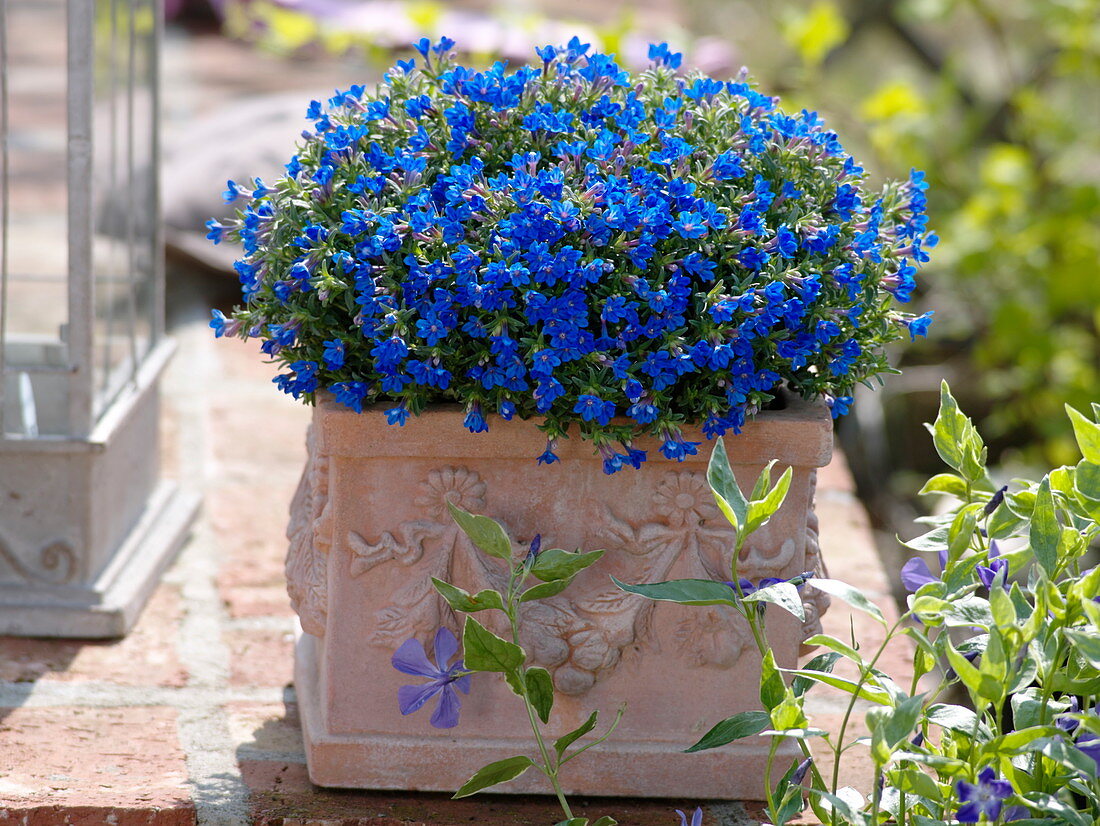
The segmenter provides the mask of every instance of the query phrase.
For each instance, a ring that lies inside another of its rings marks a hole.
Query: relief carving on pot
[[[37,554],[20,554],[0,535],[0,560],[7,564],[19,579],[27,583],[36,583],[50,585],[60,585],[70,582],[76,573],[77,561],[74,552],[67,542],[59,540],[48,543],[39,548]]]
[[[329,458],[320,447],[315,429],[311,424],[306,437],[308,454],[306,466],[290,506],[290,518],[287,529],[289,545],[285,566],[288,596],[305,632],[319,637],[324,635],[327,615],[327,571],[328,557],[332,542],[332,525],[328,486],[329,482]]]
[[[623,519],[606,504],[592,543],[609,551],[594,568],[600,575],[580,578],[565,594],[525,605],[521,641],[536,663],[550,670],[559,691],[580,695],[642,646],[658,645],[649,628],[656,603],[618,591],[607,574],[625,581],[642,582],[681,577],[724,579],[732,535],[701,473],[668,471],[656,487],[645,518]],[[416,568],[416,572],[376,613],[370,640],[393,649],[412,636],[427,641],[441,624],[458,631],[458,619],[432,586],[431,577],[449,581],[472,592],[485,588],[503,588],[507,578],[502,566],[474,549],[445,509],[447,499],[475,514],[484,512],[487,485],[476,472],[464,467],[447,467],[430,471],[414,503],[425,518],[407,521],[372,541],[352,530],[346,536],[352,577],[362,576],[378,566],[394,563]],[[694,610],[673,628],[674,641],[691,665],[731,668],[749,643],[748,630],[730,609],[716,606]],[[741,574],[754,579],[782,573],[798,549],[790,538],[776,548],[750,544],[741,555]],[[515,555],[526,553],[527,539],[512,542]],[[494,611],[483,616],[497,633],[506,633],[506,626],[493,627]]]

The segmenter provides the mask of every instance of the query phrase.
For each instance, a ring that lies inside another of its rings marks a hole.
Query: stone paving
[[[204,510],[192,536],[128,637],[115,643],[0,638],[0,826],[184,824],[291,826],[458,826],[462,824],[551,824],[557,808],[548,798],[491,796],[451,803],[446,795],[322,790],[311,785],[306,774],[292,681],[294,617],[284,590],[283,568],[287,508],[305,458],[304,434],[310,411],[271,388],[272,367],[262,363],[255,343],[213,341],[206,326],[209,305],[224,296],[224,283],[178,272],[169,290],[170,316],[180,349],[164,381],[167,472],[204,496]],[[255,58],[212,37],[203,52],[177,42],[169,48],[168,124],[257,89],[315,88],[333,84],[334,69],[291,72],[268,58]],[[820,475],[818,494],[822,547],[833,576],[862,586],[887,610],[891,594],[841,456]],[[580,801],[581,813],[612,813],[626,826],[675,824],[674,806],[689,810],[702,801]],[[850,621],[866,647],[875,644],[876,627],[836,603],[824,620],[828,631],[847,638]],[[760,808],[750,802],[709,804],[706,825],[756,824]],[[815,720],[824,727],[837,728],[844,706],[827,698],[814,701]],[[842,774],[845,782],[868,789],[871,769],[854,751]],[[899,678],[907,670],[905,651],[896,651],[881,664]],[[241,83],[241,65],[251,66],[255,83]],[[183,49],[191,62],[173,65]]]

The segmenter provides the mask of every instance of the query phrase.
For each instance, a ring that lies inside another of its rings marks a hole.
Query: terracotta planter
[[[691,576],[725,579],[730,533],[704,481],[709,444],[683,464],[663,459],[652,443],[643,469],[605,476],[589,445],[577,439],[559,442],[560,463],[538,467],[532,459],[544,450],[545,438],[530,422],[493,422],[491,434],[469,434],[458,407],[433,409],[398,430],[377,413],[358,415],[328,401],[317,406],[309,436],[309,461],[290,512],[287,588],[304,630],[296,651],[296,682],[311,779],[322,786],[453,791],[484,763],[532,750],[530,731],[520,703],[491,675],[476,676],[457,729],[432,730],[423,711],[406,719],[398,712],[397,688],[411,679],[391,668],[390,655],[409,636],[428,641],[440,623],[457,630],[459,624],[429,583],[433,575],[475,591],[494,582],[501,573],[471,547],[446,512],[445,499],[502,521],[518,546],[541,532],[544,547],[607,549],[605,557],[558,597],[531,605],[524,644],[536,662],[549,669],[560,692],[551,733],[569,731],[596,708],[606,724],[623,701],[627,712],[614,738],[566,767],[562,782],[572,794],[749,799],[760,798],[766,741],[755,737],[718,750],[688,755],[681,751],[725,715],[757,706],[758,658],[748,633],[723,609],[657,604],[618,592],[608,574],[633,583]],[[782,509],[750,542],[740,566],[743,577],[786,576],[821,566],[812,504],[816,470],[829,461],[833,439],[827,408],[793,400],[786,409],[763,415],[725,443],[740,484],[750,485],[769,458],[795,468],[790,492]],[[805,625],[778,611],[768,617],[779,664],[794,665],[803,639],[816,632],[828,597],[807,586]],[[542,776],[531,771],[499,792],[543,792]]]

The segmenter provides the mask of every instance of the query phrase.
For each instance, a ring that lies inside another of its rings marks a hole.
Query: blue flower
[[[238,198],[247,194],[247,190],[231,180],[227,180],[227,187],[223,194],[223,198],[226,203],[232,203]]]
[[[695,239],[706,235],[708,231],[704,217],[699,212],[692,212],[682,211],[679,215],[678,220],[671,225],[677,231],[680,236],[686,239]]]
[[[210,240],[216,245],[222,241],[226,227],[212,217],[205,224],[207,231],[206,238]]]
[[[698,806],[692,815],[689,825],[686,814],[681,810],[674,810],[680,819],[680,826],[702,826],[703,809]]]
[[[928,311],[920,316],[910,319],[907,323],[909,333],[912,341],[915,341],[918,336],[926,336],[929,328],[932,322],[932,316],[935,311]]]
[[[983,815],[992,822],[999,818],[1004,801],[1013,794],[1012,784],[1005,780],[997,779],[993,767],[986,766],[978,775],[977,783],[973,784],[960,780],[955,783],[956,793],[961,804],[956,814],[957,819],[962,823],[978,823]]]
[[[680,67],[682,60],[682,53],[671,53],[667,42],[663,42],[659,44],[650,44],[648,48],[648,58],[655,63],[672,69],[676,69]]]
[[[423,646],[419,640],[411,639],[402,644],[390,659],[393,667],[402,673],[427,678],[428,682],[418,685],[402,685],[398,691],[398,706],[402,715],[409,715],[422,707],[437,695],[439,700],[430,720],[432,726],[445,729],[454,727],[459,723],[460,699],[456,689],[469,695],[471,678],[469,674],[464,672],[464,664],[462,659],[451,661],[459,651],[459,642],[450,630],[441,626],[436,633],[434,639],[435,664],[429,661]]]
[[[343,367],[345,359],[345,346],[343,341],[338,339],[324,341],[323,361],[327,367],[334,370]]]
[[[537,457],[538,464],[545,464],[550,465],[561,460],[554,452],[555,443],[554,440],[548,440],[544,452]]]
[[[848,413],[851,405],[853,402],[853,398],[849,396],[834,397],[836,398],[828,397],[826,400],[831,412],[833,418],[835,419]]]
[[[464,421],[464,426],[472,433],[486,432],[490,429],[483,415],[480,404],[475,402],[468,409]]]
[[[397,407],[386,410],[385,413],[388,425],[393,425],[404,426],[410,415],[410,414],[403,400]]]
[[[215,309],[211,309],[212,318],[208,325],[215,331],[215,338],[219,338],[225,335],[226,326],[228,320],[222,311]]]
[[[610,401],[605,401],[594,395],[588,394],[581,394],[572,411],[580,414],[584,421],[596,421],[601,425],[607,425],[615,414],[615,404]]]

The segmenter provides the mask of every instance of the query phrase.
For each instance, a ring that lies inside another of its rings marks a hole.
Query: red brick
[[[196,822],[195,810],[190,806],[173,808],[121,808],[113,806],[66,806],[45,804],[40,806],[0,809],[0,826],[79,826],[193,826]]]
[[[255,826],[429,826],[545,826],[563,819],[558,805],[552,797],[489,795],[454,801],[444,794],[397,792],[361,792],[318,788],[310,784],[305,765],[257,761],[241,761],[242,775],[252,791],[251,818]],[[605,813],[630,826],[669,826],[677,821],[673,809],[693,810],[696,801],[611,799],[593,800],[570,800],[575,815],[596,819]]]
[[[48,811],[50,807],[73,807],[90,810],[154,812],[160,810],[189,813],[192,807],[184,756],[178,742],[175,710],[158,707],[105,708],[10,708],[0,724],[0,808],[13,812]],[[190,823],[186,818],[164,822]]]
[[[231,659],[230,684],[237,686],[284,686],[293,682],[293,633],[287,632],[248,629],[227,631],[223,636],[230,649]]]
[[[100,681],[123,685],[150,685],[177,687],[186,685],[187,675],[176,654],[175,642],[181,616],[179,591],[175,586],[162,584],[155,592],[136,625],[125,639],[110,642],[93,641],[30,639],[0,636],[0,680],[15,682],[45,681],[74,682]]]

